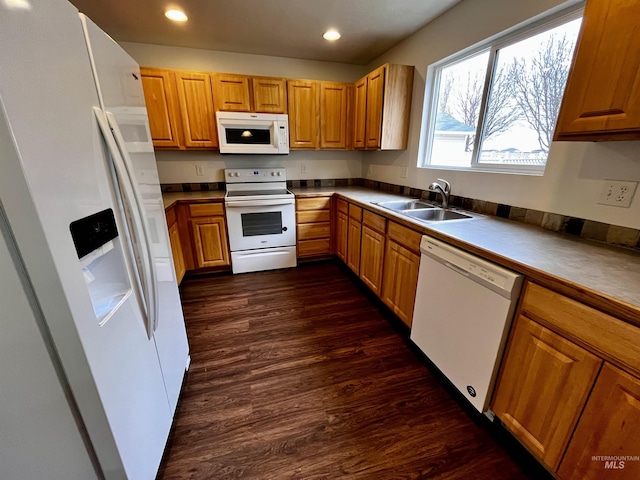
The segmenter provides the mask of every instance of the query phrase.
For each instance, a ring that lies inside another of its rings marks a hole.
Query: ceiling
[[[176,0],[111,0],[69,0],[117,41],[156,44],[325,61],[330,61],[366,65],[461,0]],[[184,23],[171,22],[164,17],[164,11],[171,7],[180,7],[190,19]],[[321,34],[329,28],[340,30],[342,38],[333,44],[325,41]]]

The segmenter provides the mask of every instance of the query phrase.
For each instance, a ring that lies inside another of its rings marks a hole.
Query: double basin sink
[[[380,202],[371,202],[377,205],[388,209],[419,221],[426,223],[454,220],[461,220],[474,218],[472,216],[456,211],[439,207],[416,199],[417,200],[407,200]]]

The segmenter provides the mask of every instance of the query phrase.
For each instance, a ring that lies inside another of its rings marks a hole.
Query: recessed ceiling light
[[[165,16],[172,21],[181,22],[187,21],[188,17],[186,15],[183,11],[174,9],[170,9],[165,12]]]
[[[323,38],[329,41],[334,41],[338,40],[341,36],[339,32],[335,30],[332,29],[327,31],[323,34]]]

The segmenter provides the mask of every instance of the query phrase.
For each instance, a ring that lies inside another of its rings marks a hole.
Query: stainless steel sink
[[[436,208],[435,206],[421,201],[422,200],[415,199],[413,200],[389,201],[385,202],[372,202],[375,204],[388,209],[399,212],[406,211],[421,209],[431,209]]]
[[[433,208],[431,209],[423,210],[405,211],[399,212],[412,218],[423,221],[430,221],[436,222],[450,220],[470,219],[472,216],[454,211],[437,208]]]

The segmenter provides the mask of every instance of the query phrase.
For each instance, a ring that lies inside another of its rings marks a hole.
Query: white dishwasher
[[[479,412],[486,412],[491,393],[523,280],[522,276],[430,237],[423,236],[421,242],[421,257],[415,307],[410,338],[420,349],[470,402]]]

